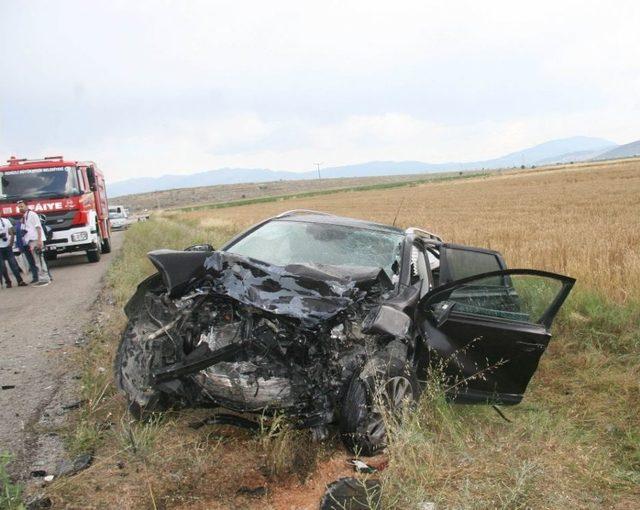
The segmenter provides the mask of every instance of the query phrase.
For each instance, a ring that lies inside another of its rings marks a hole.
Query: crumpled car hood
[[[246,305],[253,306],[272,313],[287,316],[298,320],[307,327],[313,327],[333,317],[365,296],[367,290],[377,283],[390,288],[391,284],[385,272],[379,268],[296,265],[275,266],[256,260],[225,252],[215,251],[204,262],[205,271],[212,279],[214,292],[218,294],[228,296]]]

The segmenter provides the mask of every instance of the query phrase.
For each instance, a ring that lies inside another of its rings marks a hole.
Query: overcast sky
[[[640,1],[625,1],[387,1],[179,1],[0,1],[0,156],[40,156],[59,153],[74,159],[95,159],[113,182],[131,177],[193,172],[225,167],[245,167],[300,171],[312,169],[316,161],[328,166],[377,160],[463,161],[489,158],[555,138],[578,135],[599,136],[623,144],[640,138]]]

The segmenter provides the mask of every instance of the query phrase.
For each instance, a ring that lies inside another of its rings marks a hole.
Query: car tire
[[[96,247],[97,248],[91,249],[86,251],[87,258],[90,263],[95,263],[99,262],[101,258],[101,254],[100,249]]]
[[[105,239],[102,242],[101,249],[102,247],[102,253],[106,254],[111,253],[111,242],[109,238]]]
[[[47,261],[52,261],[57,260],[58,256],[58,253],[54,251],[45,251],[43,255],[46,262]]]
[[[159,391],[150,389],[140,390],[142,386],[147,386],[148,382],[140,379],[131,378],[131,372],[127,370],[129,364],[141,364],[145,363],[141,345],[140,330],[133,321],[130,321],[121,338],[114,361],[114,369],[117,388],[126,394],[130,414],[137,420],[146,420],[155,413],[167,411],[171,408],[173,403],[169,395]],[[139,367],[142,376],[146,375],[143,367]]]
[[[381,362],[379,368],[370,375],[366,375],[362,372],[353,376],[343,401],[340,423],[340,430],[343,442],[348,449],[357,455],[366,456],[371,456],[375,454],[386,446],[386,430],[380,405],[385,405],[386,411],[397,415],[403,402],[415,402],[419,399],[420,387],[413,367],[404,360],[390,360],[386,363]]]

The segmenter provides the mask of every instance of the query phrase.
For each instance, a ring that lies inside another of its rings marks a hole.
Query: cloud
[[[400,113],[377,115],[349,116],[339,121],[320,124],[297,120],[271,122],[250,114],[214,119],[197,124],[176,125],[140,135],[106,137],[87,147],[69,147],[64,154],[75,154],[98,161],[107,169],[112,180],[119,180],[135,175],[160,175],[168,173],[187,173],[225,167],[267,168],[297,171],[311,170],[317,161],[330,166],[376,160],[420,160],[430,162],[462,161],[488,159],[570,133],[584,134],[584,126],[595,113],[589,112],[583,114],[530,117],[513,121],[448,124],[433,123]],[[602,116],[600,127],[604,130],[618,128],[622,134],[627,129],[629,136],[616,141],[629,141],[635,133],[632,114],[621,117],[615,109]]]
[[[310,169],[316,160],[335,165],[378,159],[468,160],[492,157],[553,138],[583,134],[627,142],[638,138],[640,59],[640,4],[631,1],[591,2],[541,0],[537,2],[448,2],[400,1],[387,4],[364,1],[337,2],[161,2],[151,1],[95,3],[68,0],[59,2],[0,2],[0,151],[36,157],[50,152],[99,161],[112,180],[165,172],[179,173],[229,166],[269,167],[293,170]]]

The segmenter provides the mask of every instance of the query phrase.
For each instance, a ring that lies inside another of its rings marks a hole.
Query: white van
[[[111,226],[112,230],[126,229],[128,225],[128,215],[127,211],[124,206],[118,205],[110,205],[109,208],[109,219]]]

